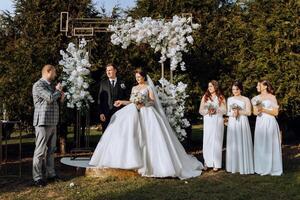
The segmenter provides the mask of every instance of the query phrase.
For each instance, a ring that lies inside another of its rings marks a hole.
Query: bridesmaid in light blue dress
[[[279,107],[276,98],[273,94],[273,89],[271,85],[268,81],[264,80],[257,83],[257,89],[260,94],[252,99],[253,109],[254,114],[257,115],[256,121],[254,143],[254,160],[255,172],[261,175],[271,175],[278,176],[283,173],[282,161],[282,157],[281,140],[279,127],[275,117],[278,115]]]
[[[228,98],[227,105],[227,114],[229,117],[228,121],[227,134],[226,157],[226,172],[245,174],[254,174],[253,153],[253,146],[250,128],[248,118],[251,114],[251,104],[249,98],[241,95],[243,88],[242,83],[238,81],[234,81],[232,88],[232,92],[234,96]]]

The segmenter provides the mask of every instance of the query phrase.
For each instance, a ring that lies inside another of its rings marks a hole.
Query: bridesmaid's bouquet
[[[262,102],[258,96],[256,96],[252,98],[251,101],[252,105],[258,107],[263,107],[263,103]],[[258,116],[261,116],[261,113],[259,113]]]
[[[232,104],[230,105],[232,106],[230,106],[232,110],[238,110],[238,111],[242,109],[238,104],[234,103]],[[234,117],[237,119],[238,119],[239,116]]]
[[[218,105],[213,102],[207,102],[207,105],[206,103],[205,107],[208,111],[209,116],[211,116],[216,113],[218,106]]]
[[[262,106],[262,101],[258,98],[260,97],[255,97],[251,99],[251,102],[253,106],[260,107]]]

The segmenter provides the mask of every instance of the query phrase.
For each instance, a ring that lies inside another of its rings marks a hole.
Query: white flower
[[[190,125],[189,121],[185,118],[184,119],[185,104],[185,100],[188,95],[187,95],[185,90],[186,90],[187,85],[181,82],[180,82],[176,85],[173,84],[169,82],[165,79],[160,79],[159,81],[161,85],[162,86],[156,86],[158,93],[159,98],[164,109],[167,117],[171,126],[175,132],[179,140],[183,140],[186,136],[186,131],[183,129],[190,126]]]
[[[74,187],[75,185],[72,181],[69,185],[70,188]]]
[[[81,49],[85,47],[87,43],[85,39],[84,38],[80,41],[79,48]]]
[[[199,28],[199,24],[191,24],[191,18],[182,18],[178,16],[174,16],[171,22],[167,22],[163,19],[159,20],[153,19],[150,17],[143,17],[142,19],[133,21],[131,17],[128,17],[126,21],[118,21],[113,25],[109,25],[109,30],[113,32],[111,36],[111,40],[112,44],[117,45],[121,45],[122,48],[125,49],[132,43],[138,43],[136,44],[144,43],[149,44],[152,49],[156,52],[160,51],[161,55],[159,63],[164,63],[168,57],[171,61],[171,70],[175,70],[180,63],[181,70],[185,70],[185,64],[182,60],[182,52],[188,52],[187,45],[192,44],[194,40],[191,35],[193,29]]]
[[[186,38],[190,44],[193,44],[194,40],[192,36],[189,36]]]
[[[89,107],[88,103],[93,103],[94,101],[90,94],[87,90],[91,81],[90,76],[89,78],[90,70],[88,69],[91,65],[88,59],[88,54],[84,48],[88,42],[83,38],[80,42],[78,49],[73,43],[69,43],[68,47],[65,53],[62,49],[60,52],[63,58],[58,63],[63,66],[63,78],[62,83],[67,89],[66,95],[67,107],[72,108],[77,107],[77,109],[81,109],[83,107]]]
[[[123,83],[120,85],[122,89],[126,89],[126,87],[124,83]]]
[[[192,24],[192,28],[195,29],[197,29],[201,26],[198,24]]]

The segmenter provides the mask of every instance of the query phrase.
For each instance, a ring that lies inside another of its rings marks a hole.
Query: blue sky
[[[97,8],[101,6],[102,5],[104,5],[108,12],[112,12],[111,11],[114,6],[114,5],[118,4],[123,8],[133,7],[135,5],[135,1],[137,0],[93,0],[93,2],[97,4],[96,5]],[[13,11],[13,5],[12,0],[0,0],[0,11],[7,10],[11,12]]]

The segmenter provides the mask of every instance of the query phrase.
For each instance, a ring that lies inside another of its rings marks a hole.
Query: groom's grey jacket
[[[59,108],[57,100],[61,97],[61,92],[56,90],[45,80],[41,78],[41,79],[34,83],[32,90],[34,105],[34,114],[33,125],[36,126],[56,126],[58,122],[59,118]]]

